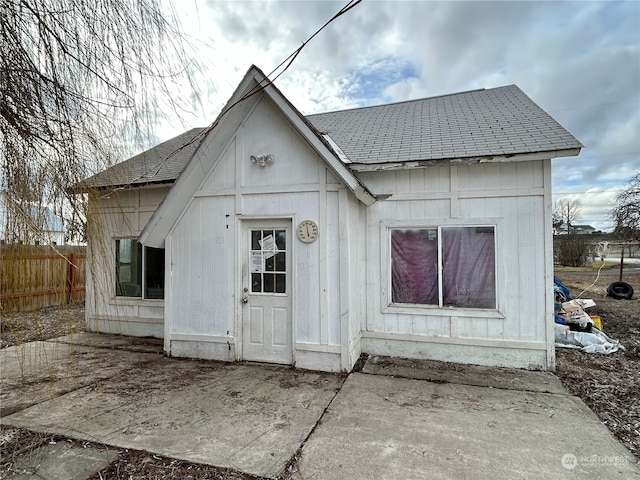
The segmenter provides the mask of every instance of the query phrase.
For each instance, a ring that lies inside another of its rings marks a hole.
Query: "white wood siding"
[[[431,340],[461,345],[470,340],[477,344],[530,349],[536,353],[526,353],[524,362],[545,366],[546,346],[546,323],[547,301],[545,275],[549,268],[546,255],[545,194],[550,187],[545,180],[545,163],[549,160],[514,163],[502,163],[466,166],[449,166],[411,170],[365,173],[359,174],[375,193],[391,195],[387,200],[379,201],[367,210],[367,274],[368,286],[367,319],[363,327],[365,337],[375,338]],[[387,309],[388,303],[385,278],[388,274],[387,222],[397,222],[439,225],[461,223],[496,224],[497,246],[496,250],[498,313],[476,313],[472,316],[451,309],[431,310],[411,308]],[[472,359],[465,353],[467,360],[477,363],[492,363],[487,358]],[[379,347],[380,343],[370,341],[366,345]]]
[[[338,180],[330,168],[279,112],[267,97],[263,97],[247,108],[247,115],[232,135],[225,126],[224,134],[204,141],[194,160],[201,170],[187,177],[190,200],[166,236],[165,301],[115,298],[115,238],[136,238],[168,191],[168,187],[125,190],[106,198],[92,200],[91,237],[87,318],[92,329],[124,334],[165,336],[165,349],[173,355],[228,360],[242,359],[242,263],[246,238],[242,236],[244,221],[270,218],[291,221],[292,236],[288,251],[294,260],[290,274],[294,364],[302,368],[349,370],[361,352],[496,365],[553,367],[552,325],[550,231],[550,160],[446,166],[389,171],[362,172],[357,175],[381,199],[367,208]],[[492,311],[389,306],[389,226],[487,224],[496,225],[497,309]],[[320,239],[307,245],[297,240],[294,228],[305,218],[319,223]],[[251,154],[273,156],[273,163],[263,167],[250,162]]]
[[[115,296],[115,240],[123,238],[137,238],[146,223],[166,194],[170,187],[146,187],[140,189],[122,190],[103,196],[95,196],[91,198],[88,220],[88,256],[86,316],[89,329],[100,332],[142,336],[163,337],[164,304],[162,300],[148,300]]]
[[[294,361],[300,367],[339,370],[341,366],[342,315],[347,314],[341,307],[341,295],[349,292],[350,284],[341,290],[341,249],[347,248],[341,241],[340,230],[350,228],[339,216],[339,211],[354,210],[358,214],[360,210],[353,206],[352,194],[330,172],[325,164],[266,98],[258,102],[225,148],[212,163],[214,167],[205,175],[192,200],[172,229],[166,243],[171,252],[170,289],[166,346],[176,356],[199,356],[229,360],[241,358],[238,333],[242,319],[240,293],[242,289],[240,271],[243,239],[239,237],[243,219],[270,218],[287,218],[292,220],[292,241],[293,269],[292,274],[293,304]],[[312,219],[319,224],[320,236],[316,242],[304,245],[295,237],[295,228],[303,219]],[[251,163],[250,155],[272,154],[274,162],[264,167]]]
[[[360,343],[362,327],[365,323],[367,298],[367,265],[368,245],[366,238],[366,208],[359,200],[343,191],[340,214],[341,228],[340,232],[342,249],[340,253],[340,272],[342,289],[341,308],[344,335],[343,344],[343,369],[350,369],[358,359],[362,351]]]
[[[199,334],[222,336],[234,335],[234,299],[224,286],[230,283],[229,278],[233,278],[234,266],[235,225],[233,197],[195,198],[172,235],[171,247],[171,320],[169,328],[170,333]],[[232,253],[226,254],[230,247]]]

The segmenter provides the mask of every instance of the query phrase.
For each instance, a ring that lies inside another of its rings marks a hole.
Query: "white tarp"
[[[571,331],[566,325],[559,324],[555,324],[555,347],[578,349],[588,353],[602,353],[606,354],[613,353],[619,350],[624,350],[624,347],[616,340],[611,339],[601,331],[594,327],[590,332]]]

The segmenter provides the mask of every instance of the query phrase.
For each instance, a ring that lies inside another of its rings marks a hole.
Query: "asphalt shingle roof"
[[[130,185],[139,185],[151,183],[173,183],[186,166],[202,140],[200,137],[193,141],[205,128],[194,128],[111,167],[81,182],[75,186],[75,190],[81,191],[85,189]]]
[[[311,115],[306,118],[323,134],[328,134],[353,163],[365,164],[505,155],[562,150],[583,147],[578,141],[516,86],[511,85],[490,89],[473,91],[385,105]]]
[[[306,118],[321,135],[328,135],[352,163],[370,164],[499,156],[553,151],[581,148],[581,143],[537,105],[515,85],[478,90],[391,104],[311,115]],[[173,182],[186,166],[202,139],[193,142],[184,148],[180,148],[204,130],[193,129],[89,178],[77,185],[76,189],[124,185]]]

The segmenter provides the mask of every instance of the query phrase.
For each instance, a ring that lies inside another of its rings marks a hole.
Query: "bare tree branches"
[[[581,210],[581,204],[580,200],[569,197],[565,197],[556,201],[553,207],[552,215],[554,228],[558,228],[564,225],[567,229],[567,233],[571,233],[570,228],[579,217]]]
[[[630,180],[626,188],[617,196],[615,205],[610,214],[611,217],[615,223],[615,233],[625,237],[640,239],[640,170]]]
[[[180,108],[170,90],[173,81],[185,81],[193,88],[188,71],[193,67],[185,55],[185,44],[174,15],[163,11],[159,0],[3,0],[0,6],[0,84],[3,99],[0,103],[0,188],[10,200],[4,202],[10,220],[4,233],[28,241],[43,227],[37,218],[24,223],[24,215],[31,217],[35,206],[54,206],[57,213],[77,222],[82,210],[82,197],[69,194],[68,187],[118,159],[115,153],[122,142],[140,136],[162,110],[160,103],[169,99],[176,110]]]

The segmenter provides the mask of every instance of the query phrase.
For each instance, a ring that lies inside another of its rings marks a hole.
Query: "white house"
[[[66,241],[66,230],[61,218],[57,216],[51,208],[47,206],[38,205],[32,202],[17,200],[6,191],[0,190],[0,242],[7,243],[22,243],[30,245],[37,244],[64,245]]]
[[[554,234],[558,235],[577,234],[592,234],[597,232],[591,225],[576,225],[570,224],[568,227],[567,224],[563,222],[558,227],[554,229]]]
[[[164,338],[164,349],[170,356],[273,363],[327,371],[349,371],[361,353],[541,369],[554,369],[551,158],[578,155],[582,145],[514,85],[366,108],[303,116],[259,70],[252,66],[211,128],[192,130],[82,182],[77,191],[92,191],[89,230],[90,265],[86,313],[91,330]]]

